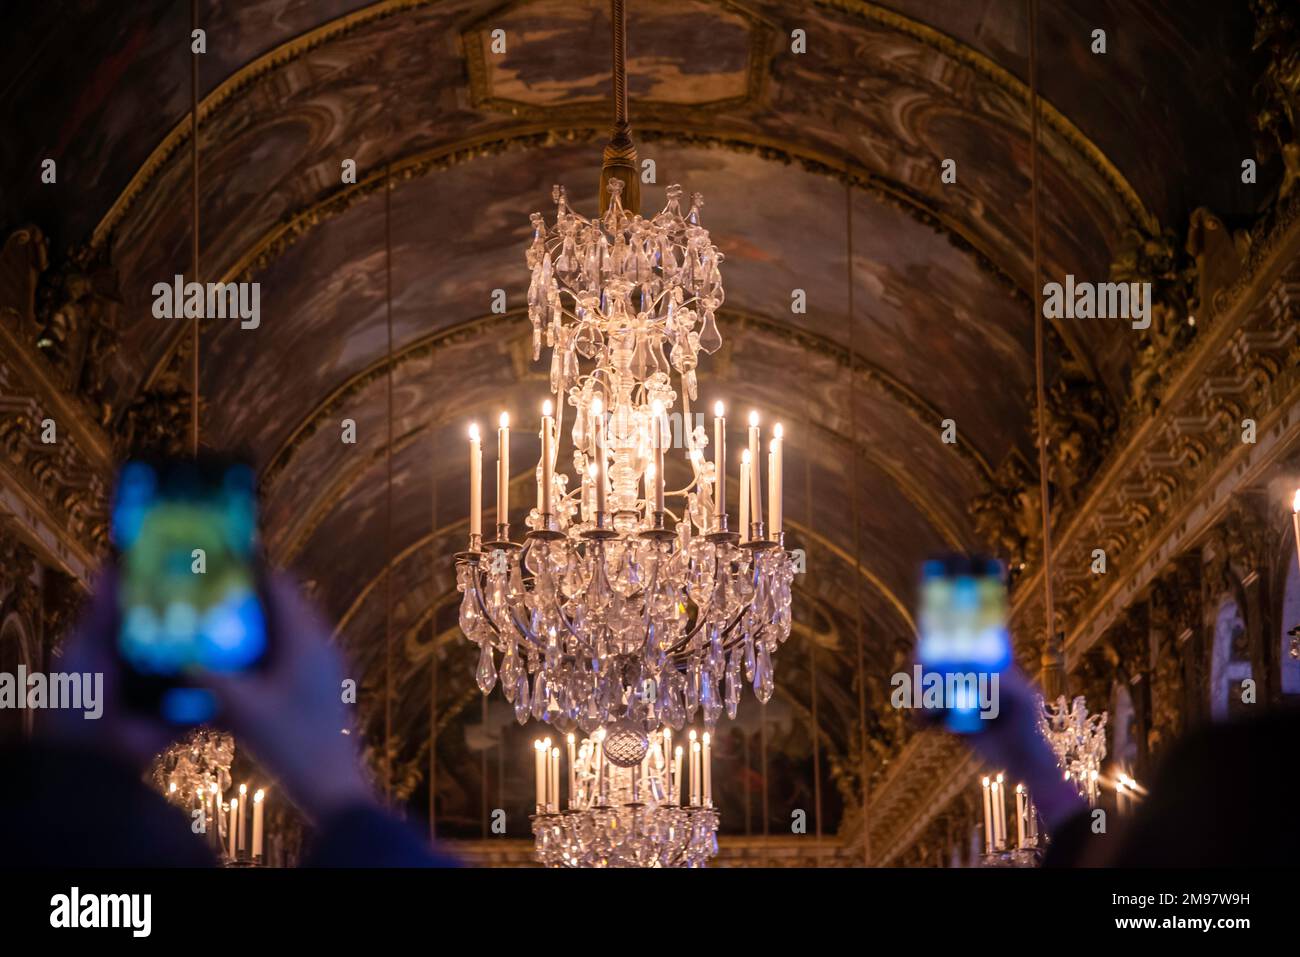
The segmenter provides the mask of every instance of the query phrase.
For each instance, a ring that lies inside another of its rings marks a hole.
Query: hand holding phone
[[[230,459],[210,457],[194,460],[132,460],[122,468],[112,514],[112,541],[118,552],[116,650],[123,667],[123,692],[132,708],[158,714],[173,725],[199,724],[216,717],[217,698],[201,684],[203,675],[239,673],[258,668],[267,657],[269,635],[257,555],[255,475],[249,465]]]
[[[918,659],[923,668],[941,675],[945,696],[945,726],[954,732],[970,733],[982,730],[987,716],[997,714],[997,702],[988,700],[990,694],[997,695],[998,678],[1012,663],[1012,650],[1008,627],[1008,600],[1002,563],[982,556],[947,556],[926,561],[921,569]]]

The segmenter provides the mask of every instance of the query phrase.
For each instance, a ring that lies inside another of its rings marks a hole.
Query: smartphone
[[[177,725],[201,724],[217,717],[216,697],[200,683],[207,672],[238,673],[260,668],[269,652],[269,633],[259,556],[255,473],[247,463],[233,459],[202,457],[195,460],[131,460],[120,471],[111,514],[111,538],[118,564],[116,651],[122,665],[124,694],[130,708],[154,713]]]
[[[923,669],[944,676],[945,726],[958,733],[972,733],[983,729],[985,715],[997,712],[990,708],[989,695],[997,693],[997,685],[989,677],[1000,674],[1011,665],[1013,654],[1008,625],[1009,605],[1004,566],[996,559],[975,555],[951,555],[928,560],[921,566],[918,659]]]

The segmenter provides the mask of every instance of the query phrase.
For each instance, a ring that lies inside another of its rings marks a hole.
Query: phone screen
[[[118,653],[128,669],[128,694],[175,723],[198,723],[213,718],[216,708],[211,693],[188,682],[206,671],[239,672],[259,664],[267,651],[267,623],[258,588],[255,475],[244,463],[204,461],[130,462],[121,471],[112,516],[112,539],[120,554],[118,592]]]
[[[918,659],[922,667],[945,676],[945,687],[955,689],[958,700],[946,701],[948,711],[947,724],[952,731],[980,730],[979,714],[983,704],[970,690],[987,686],[988,676],[1003,672],[1012,662],[1012,649],[1008,627],[1008,599],[1002,564],[996,560],[975,556],[954,556],[929,560],[921,568]],[[948,681],[949,676],[971,676],[972,682]]]

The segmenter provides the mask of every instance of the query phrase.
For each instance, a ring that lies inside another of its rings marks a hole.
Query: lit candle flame
[[[752,410],[749,415],[749,424],[751,427],[755,427],[759,425],[759,414],[756,410]]]
[[[477,423],[471,423],[468,429],[468,434],[471,441],[478,441],[480,437],[479,428]]]
[[[551,400],[548,399],[543,402],[542,412],[543,416],[548,417],[553,414],[553,406]]]
[[[724,417],[725,411],[725,407],[723,402],[719,400],[715,402],[714,411],[715,416],[720,418]]]
[[[1297,488],[1292,504],[1293,512],[1300,513],[1300,488]]]
[[[500,428],[509,428],[509,413],[504,411],[500,414],[499,423]]]

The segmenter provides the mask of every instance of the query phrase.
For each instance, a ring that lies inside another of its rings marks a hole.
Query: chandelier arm
[[[753,607],[751,602],[738,611],[736,616],[732,621],[722,632],[722,638],[731,633],[740,622],[748,611]],[[723,650],[729,650],[737,644],[743,639],[743,635],[729,644],[725,644]],[[679,654],[675,660],[684,661],[689,655],[683,656]],[[679,646],[683,643],[679,642]]]
[[[474,586],[476,602],[485,620],[498,636],[502,636],[502,627],[494,621],[483,600],[483,589],[477,581]],[[530,642],[539,649],[543,647],[532,632],[518,619],[513,610],[508,608],[507,613],[519,635]],[[476,573],[476,575],[481,574],[486,582],[486,572]]]
[[[707,619],[707,612],[711,609],[712,601],[711,596],[706,605],[700,606],[695,625],[684,637],[666,651],[666,656],[673,656],[689,643],[702,629]],[[715,582],[718,574],[720,561],[717,556],[715,548],[714,562],[715,566],[713,578]]]
[[[473,585],[473,589],[476,603],[483,618],[497,635],[501,636],[501,630],[498,625],[494,622],[486,606],[482,596],[482,589],[478,580],[479,572],[476,567],[471,566],[471,573],[476,579]],[[487,574],[483,573],[484,581]]]
[[[568,631],[575,639],[581,647],[584,653],[588,655],[594,655],[594,650],[587,644],[583,638],[575,628],[571,620],[564,612],[559,602],[558,597],[554,601],[556,611]]]

